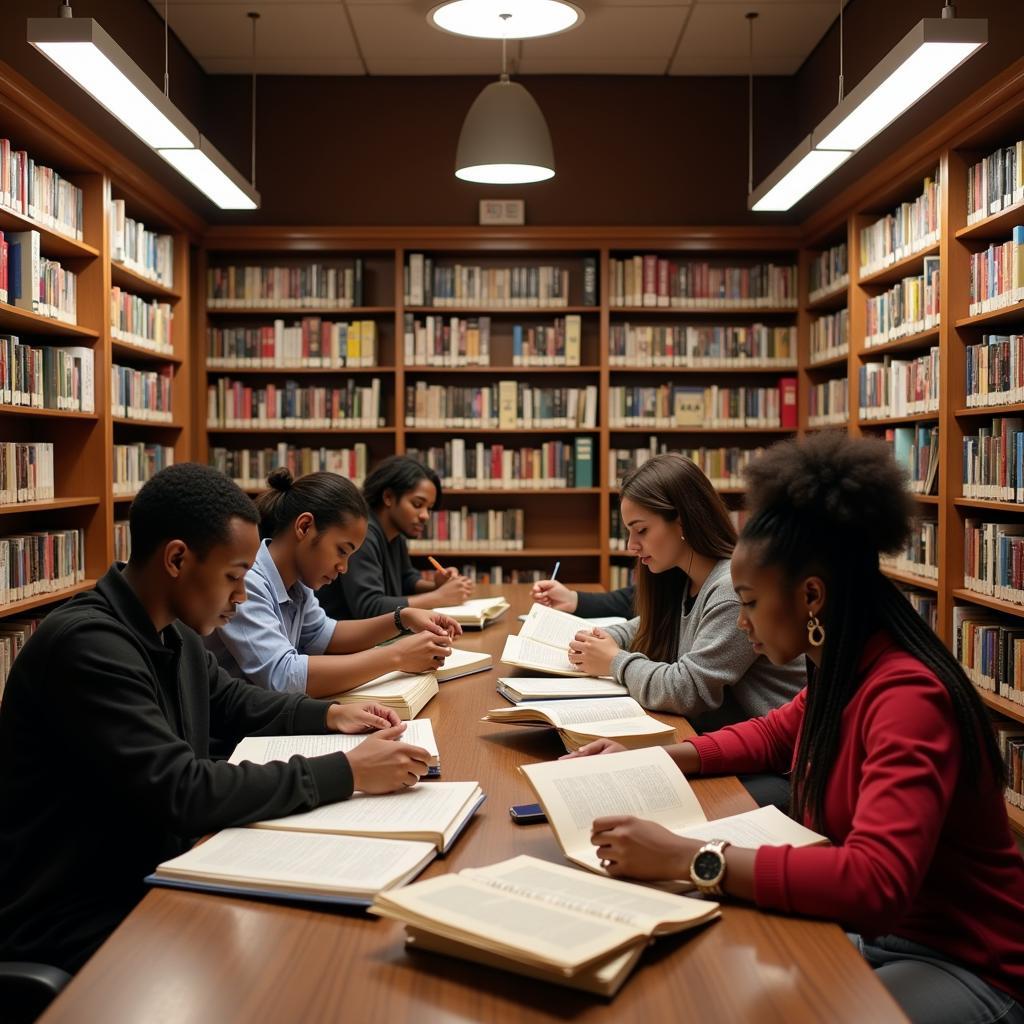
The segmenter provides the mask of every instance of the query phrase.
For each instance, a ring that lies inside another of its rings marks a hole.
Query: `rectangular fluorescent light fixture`
[[[170,146],[186,148],[196,144],[198,132],[154,83],[93,18],[28,18],[28,41],[130,130],[151,147]]]
[[[253,210],[259,207],[259,194],[243,177],[213,146],[206,137],[200,134],[197,147],[188,149],[159,148],[157,153],[221,209],[238,210]]]
[[[815,150],[812,145],[812,138],[809,134],[749,197],[748,208],[755,212],[786,211],[833,172],[853,154],[849,150]]]
[[[858,149],[882,131],[987,42],[987,21],[982,19],[932,18],[921,20],[865,77],[813,131],[815,148],[826,150]]]

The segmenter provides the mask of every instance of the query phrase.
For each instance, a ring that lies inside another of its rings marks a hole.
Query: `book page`
[[[593,628],[591,623],[570,614],[535,603],[531,608],[520,632],[520,637],[563,650],[567,650],[569,642],[573,640],[577,632]]]
[[[498,680],[500,692],[509,699],[513,699],[512,693],[518,696],[518,701],[588,698],[592,699],[619,696],[628,696],[628,689],[615,681],[589,677],[555,679],[544,677],[502,677]]]
[[[492,661],[491,654],[465,650],[453,647],[450,654],[446,658],[443,665],[444,670],[457,670]]]
[[[583,722],[576,725],[564,727],[565,731],[581,736],[612,739],[660,734],[675,736],[675,729],[649,716],[639,718],[634,717],[626,718]]]
[[[704,822],[706,817],[690,785],[663,747],[649,747],[641,749],[569,760],[523,765],[520,769],[529,779],[566,855],[593,870],[602,871],[591,839],[592,825],[595,818],[611,815],[628,815],[655,821],[674,831]]]
[[[650,718],[645,711],[631,696],[591,699],[575,699],[550,702],[522,702],[513,709],[508,709],[507,714],[513,714],[517,711],[532,710],[542,715],[558,727],[630,718],[641,720]]]
[[[434,674],[415,675],[397,671],[382,675],[352,690],[348,691],[346,695],[350,698],[354,695],[372,700],[387,697],[404,697],[411,696],[424,682],[425,676],[430,676]]]
[[[501,660],[507,664],[520,665],[537,670],[572,676],[582,676],[586,674],[576,670],[568,660],[566,651],[530,640],[521,636],[510,636],[506,640]]]
[[[457,606],[435,607],[431,612],[443,614],[453,617],[475,617],[506,606],[507,602],[504,597],[491,597],[485,598],[471,599]]]
[[[671,829],[677,834],[701,840],[724,839],[737,846],[754,849],[764,845],[791,845],[796,847],[820,844],[828,841],[825,837],[801,825],[773,805],[697,825]]]
[[[276,761],[286,761],[294,755],[313,757],[339,752],[348,753],[374,733],[352,734],[342,734],[332,733],[320,735],[298,735],[255,737],[246,737],[237,745],[230,758],[230,763],[238,764],[244,761],[260,764]],[[406,722],[406,729],[399,741],[421,747],[434,756],[439,756],[431,721],[427,719],[417,719]]]
[[[387,887],[416,869],[417,865],[433,857],[435,851],[433,843],[237,828],[222,831],[191,850],[158,866],[156,874],[163,877],[292,889],[306,889],[332,893],[371,893]]]

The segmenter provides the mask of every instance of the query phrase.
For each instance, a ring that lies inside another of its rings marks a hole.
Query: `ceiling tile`
[[[450,59],[456,62],[474,60],[489,61],[491,70],[500,70],[500,41],[472,39],[446,33],[431,27],[419,5],[409,2],[401,4],[381,4],[353,5],[348,8],[360,47],[373,74],[373,66],[377,60],[399,60]],[[463,71],[445,72],[441,71],[432,73],[474,73]]]
[[[749,69],[749,61],[747,57],[721,57],[693,55],[677,58],[672,67],[671,75],[708,76],[747,76]],[[760,76],[776,76],[793,74],[800,64],[803,58],[790,56],[778,57],[765,56],[754,60],[754,74]]]
[[[365,74],[363,63],[359,59],[339,57],[304,58],[288,57],[279,58],[264,57],[258,59],[254,69],[251,58],[206,58],[201,62],[205,71],[210,74],[248,75],[254,70],[259,75],[315,75],[360,76]]]
[[[616,57],[663,57],[667,60],[672,53],[691,8],[682,6],[663,6],[641,9],[622,6],[591,9],[583,24],[570,32],[523,42],[523,57],[553,59],[569,57],[578,58],[603,56]]]

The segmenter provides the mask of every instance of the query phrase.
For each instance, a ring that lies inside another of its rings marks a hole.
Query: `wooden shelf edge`
[[[932,341],[938,342],[940,335],[940,325],[924,331],[878,345],[864,347],[857,354],[862,359],[872,358],[878,355],[882,355],[920,347]]]
[[[92,579],[87,579],[71,587],[4,605],[0,605],[0,620],[40,607],[59,602],[82,592],[92,589],[98,580]]]
[[[149,298],[162,298],[172,302],[177,302],[181,300],[182,294],[174,288],[162,284],[142,274],[111,258],[110,263],[112,283],[123,289],[142,294]]]
[[[509,557],[517,558],[542,557],[552,557],[564,559],[574,557],[599,557],[602,553],[601,548],[581,548],[577,549],[557,548],[526,548],[514,551],[450,550],[431,548],[430,551],[410,550],[410,556],[424,558],[431,554],[446,558],[482,557],[499,559]]]
[[[93,259],[100,255],[99,250],[93,246],[78,240],[55,229],[44,226],[38,221],[18,213],[5,207],[0,207],[0,230],[7,232],[11,231],[34,230],[40,233],[40,248],[42,255],[52,258]]]
[[[965,588],[953,588],[952,597],[959,600],[996,610],[1015,617],[1024,617],[1024,605],[1020,605],[984,595],[978,594]]]
[[[1024,302],[1018,302],[987,312],[957,319],[954,324],[958,328],[963,328],[990,323],[999,323],[1005,320],[1024,319]]]
[[[901,572],[882,567],[881,572],[887,577],[893,581],[920,588],[937,592],[939,588],[938,580],[930,579],[926,577],[919,577],[913,574]]]
[[[49,418],[70,419],[91,422],[98,421],[98,413],[93,413],[7,405],[0,405],[0,414],[11,414],[35,416]]]
[[[208,376],[291,375],[316,375],[367,374],[378,373],[383,374],[394,373],[397,368],[393,365],[366,367],[351,367],[341,366],[317,367],[273,366],[265,367],[229,367],[213,366],[206,364],[205,369]]]
[[[98,339],[100,335],[99,331],[74,324],[69,324],[55,318],[48,317],[19,308],[9,303],[0,302],[0,326],[13,324],[15,330],[33,334],[43,333],[76,338]]]
[[[954,498],[953,503],[955,507],[984,510],[1024,513],[1024,503],[1019,503],[995,500],[960,498]]]
[[[1004,799],[1009,823],[1012,831],[1019,835],[1024,836],[1024,811],[1017,808]]]
[[[985,705],[1011,719],[1024,724],[1024,705],[1020,705],[996,694],[976,686],[976,690]]]
[[[862,287],[888,284],[900,279],[905,273],[926,257],[939,254],[940,243],[938,241],[908,256],[902,258],[887,266],[862,277],[858,268],[855,280],[857,285]]]
[[[0,516],[20,514],[26,512],[31,512],[90,507],[99,505],[101,499],[97,496],[78,497],[47,499],[35,501],[19,502],[0,506]]]

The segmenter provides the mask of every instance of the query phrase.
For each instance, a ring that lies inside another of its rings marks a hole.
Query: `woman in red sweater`
[[[789,704],[761,717],[668,748],[686,775],[792,771],[792,816],[829,837],[831,847],[748,849],[684,839],[651,822],[622,817],[596,819],[593,839],[611,875],[650,879],[690,877],[706,892],[723,893],[771,909],[840,921],[912,1021],[933,1024],[1024,1023],[1024,864],[1010,834],[1003,797],[1004,769],[984,707],[959,665],[879,568],[878,554],[901,550],[915,512],[901,473],[882,442],[824,434],[774,447],[747,471],[750,515],[732,559],[733,583],[741,601],[739,623],[757,652],[782,665],[805,653],[813,666],[807,688]],[[579,752],[599,755],[623,748],[599,740]]]

